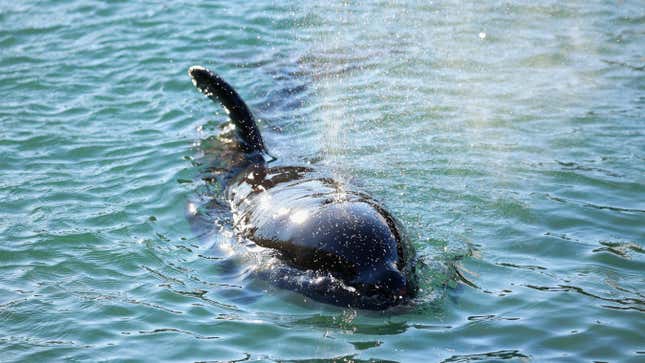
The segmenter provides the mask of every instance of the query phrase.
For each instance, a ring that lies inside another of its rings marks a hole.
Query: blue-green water
[[[645,8],[640,1],[425,3],[406,1],[276,3],[271,1],[180,2],[0,1],[0,361],[98,361],[131,359],[145,361],[273,361],[323,359],[453,362],[489,361],[638,362],[645,360],[645,52]],[[295,164],[312,163],[358,185],[379,199],[402,221],[427,266],[420,300],[406,309],[381,313],[350,310],[317,303],[249,277],[253,261],[221,248],[235,240],[230,234],[195,235],[184,216],[187,203],[204,192],[196,163],[202,150],[200,143],[226,116],[194,89],[185,72],[193,64],[207,65],[231,81],[256,112],[272,154]],[[454,273],[444,289],[442,274],[454,260]]]

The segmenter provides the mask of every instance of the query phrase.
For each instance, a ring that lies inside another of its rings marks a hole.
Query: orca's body
[[[278,286],[297,291],[318,300],[343,306],[371,309],[384,309],[407,301],[416,294],[414,250],[405,237],[399,224],[380,204],[366,194],[341,187],[335,180],[322,176],[313,169],[305,167],[269,167],[265,160],[266,153],[264,143],[251,112],[232,87],[217,75],[201,66],[190,67],[189,73],[196,87],[210,98],[221,103],[225,107],[236,130],[235,148],[240,154],[221,179],[225,196],[232,210],[234,229],[239,236],[259,246],[269,249],[283,262],[283,266],[268,266],[263,274]]]

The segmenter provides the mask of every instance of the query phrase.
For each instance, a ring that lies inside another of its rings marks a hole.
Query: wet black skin
[[[194,83],[204,94],[221,103],[227,110],[237,130],[236,149],[245,157],[236,158],[220,181],[225,186],[224,193],[232,211],[234,228],[240,237],[271,250],[285,264],[285,268],[274,268],[266,275],[279,286],[292,289],[318,300],[338,305],[369,309],[383,309],[406,302],[415,295],[417,290],[414,272],[414,250],[403,234],[401,226],[390,213],[368,195],[341,184],[308,167],[271,167],[267,164],[264,144],[250,111],[230,85],[215,74],[201,67],[193,67],[188,71]],[[302,276],[294,276],[293,270],[303,271]]]

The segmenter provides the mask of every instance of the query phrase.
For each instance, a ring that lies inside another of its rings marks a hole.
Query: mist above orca
[[[417,293],[414,249],[405,236],[401,225],[381,204],[365,193],[341,184],[322,171],[302,166],[285,166],[271,167],[263,139],[250,109],[231,86],[219,76],[206,68],[194,65],[188,72],[195,86],[204,94],[224,107],[235,129],[231,150],[220,156],[226,160],[224,170],[219,173],[217,178],[223,189],[223,196],[231,211],[234,231],[241,243],[252,244],[268,250],[282,264],[258,267],[258,274],[280,287],[296,291],[317,300],[338,305],[369,309],[383,309],[406,302]]]

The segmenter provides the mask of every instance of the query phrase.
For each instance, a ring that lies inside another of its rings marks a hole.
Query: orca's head
[[[394,219],[377,204],[361,201],[330,203],[315,213],[303,227],[307,233],[298,237],[310,240],[309,246],[316,245],[312,254],[304,254],[301,261],[305,267],[328,272],[343,282],[351,294],[335,296],[338,304],[370,309],[382,309],[403,303],[414,296],[416,292],[413,269],[413,251]]]

